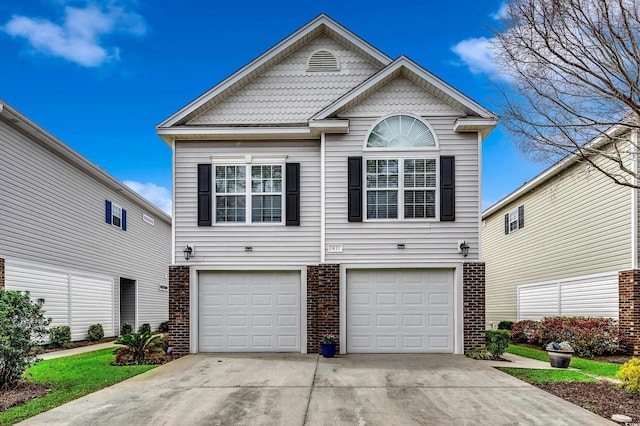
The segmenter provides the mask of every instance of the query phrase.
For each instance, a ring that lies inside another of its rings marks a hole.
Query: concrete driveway
[[[327,360],[316,355],[238,354],[234,355],[198,355],[188,356],[25,421],[25,425],[357,425],[506,425],[525,424],[548,425],[583,425],[616,424],[492,368],[487,363],[453,355],[349,355]]]

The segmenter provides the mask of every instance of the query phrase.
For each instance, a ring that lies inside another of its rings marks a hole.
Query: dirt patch
[[[576,405],[580,406],[605,418],[610,420],[613,414],[622,414],[632,417],[634,422],[640,422],[640,395],[627,393],[625,390],[619,389],[611,383],[602,381],[594,383],[569,382],[565,383],[554,383],[536,384],[536,386],[546,391],[562,398]]]
[[[49,387],[39,383],[21,381],[14,389],[4,390],[0,390],[0,412],[4,412],[11,407],[24,404],[36,398],[44,395],[49,392]]]

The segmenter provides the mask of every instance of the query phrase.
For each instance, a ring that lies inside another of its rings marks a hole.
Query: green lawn
[[[25,405],[14,407],[0,414],[0,425],[9,425],[33,416],[73,400],[154,368],[154,365],[125,366],[113,366],[109,364],[114,359],[112,347],[82,354],[39,362],[28,369],[25,374],[28,380],[46,384],[51,387],[51,391],[46,395],[31,401]]]
[[[621,364],[616,364],[579,358],[574,356],[571,361],[570,367],[578,369],[580,371],[570,370],[534,370],[510,368],[501,368],[501,370],[530,383],[547,383],[563,381],[572,381],[576,382],[595,381],[595,377],[615,378],[616,372],[621,368]],[[506,352],[542,361],[548,362],[549,359],[546,351],[515,345],[509,345]]]

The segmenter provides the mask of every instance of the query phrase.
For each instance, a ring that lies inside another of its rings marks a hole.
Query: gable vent
[[[308,71],[339,71],[338,63],[337,59],[334,54],[326,50],[321,50],[312,54],[309,59],[308,66]]]

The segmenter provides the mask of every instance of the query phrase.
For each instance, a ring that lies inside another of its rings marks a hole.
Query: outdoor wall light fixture
[[[193,252],[193,248],[189,245],[188,245],[183,249],[184,258],[188,261],[192,256]]]
[[[468,245],[466,241],[464,241],[459,245],[460,253],[466,258],[468,255],[470,246]]]

